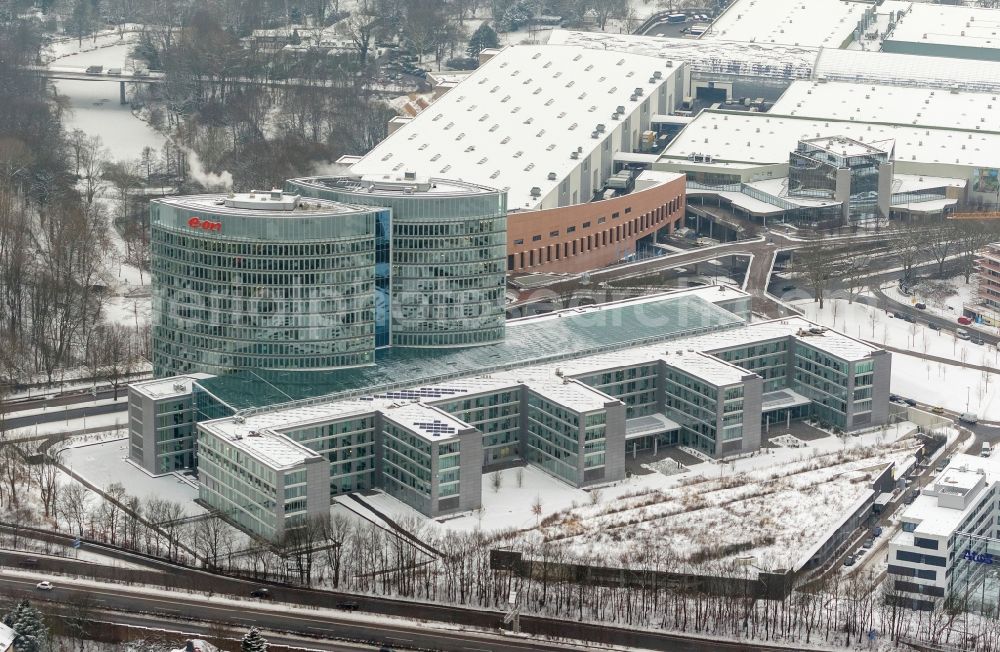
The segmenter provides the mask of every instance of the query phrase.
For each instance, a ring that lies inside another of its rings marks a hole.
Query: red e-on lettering
[[[188,220],[187,224],[190,228],[220,232],[222,231],[222,223],[220,222],[204,220],[198,217],[192,217]]]

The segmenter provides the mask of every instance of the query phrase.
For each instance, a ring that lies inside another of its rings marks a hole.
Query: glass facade
[[[321,370],[372,364],[376,339],[388,340],[388,279],[390,242],[383,236],[390,228],[388,212],[316,202],[289,210],[230,208],[219,195],[157,199],[151,203],[153,298],[153,373],[160,376],[196,371],[222,375],[241,370]]]
[[[374,488],[378,486],[375,475],[376,462],[375,413],[368,415],[333,421],[319,425],[296,429],[282,430],[282,434],[325,457],[330,462],[330,495]]]
[[[391,345],[402,347],[444,347],[477,345],[501,341],[504,336],[505,315],[504,300],[506,266],[506,196],[504,192],[445,180],[390,182],[328,177],[289,180],[286,185],[288,189],[305,195],[360,205],[385,207],[392,210],[391,327]]]
[[[833,137],[799,141],[796,150],[790,153],[788,185],[789,195],[840,201],[848,200],[848,216],[852,221],[865,220],[878,217],[878,197],[880,169],[889,159],[888,153],[874,147],[845,138]],[[847,188],[840,187],[839,170],[849,170]]]

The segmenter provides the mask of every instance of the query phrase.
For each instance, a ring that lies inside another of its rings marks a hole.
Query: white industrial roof
[[[795,81],[769,110],[773,114],[868,122],[890,120],[894,123],[966,129],[1000,131],[1000,104],[997,93],[962,91],[953,92],[938,88],[835,82]]]
[[[965,130],[818,119],[762,113],[738,113],[704,110],[690,123],[664,151],[665,162],[686,160],[689,155],[707,154],[720,163],[733,162],[763,164],[787,163],[789,152],[794,150],[798,141],[829,135],[839,135],[872,144],[891,139],[895,141],[895,161],[950,164],[980,167],[1000,167],[1000,133],[975,130]]]
[[[959,189],[965,188],[968,180],[964,179],[923,175],[901,174],[894,174],[892,184],[892,193],[906,193],[950,187]]]
[[[1000,89],[1000,62],[990,61],[966,61],[943,57],[867,51],[823,49],[816,60],[816,78],[864,83],[927,86],[946,89],[957,88],[965,90],[998,93]]]
[[[618,106],[624,106],[627,117],[668,80],[672,71],[659,59],[631,54],[599,52],[583,47],[518,45],[506,48],[382,142],[351,167],[354,174],[423,170],[425,174],[445,176],[508,190],[508,209],[536,209],[591,152],[602,146],[617,124],[611,119]],[[606,130],[598,139],[591,136],[598,124],[606,124]],[[570,154],[582,147],[581,160],[570,159]],[[637,100],[630,99],[635,88],[644,90]],[[530,195],[533,187],[541,189],[538,198]],[[659,72],[661,77],[652,81],[654,72]]]
[[[779,79],[810,79],[819,48],[812,47],[765,43],[753,43],[730,41],[715,38],[703,40],[561,30],[554,30],[549,39],[549,44],[577,45],[597,50],[601,52],[612,51],[659,57],[677,65],[681,62],[689,63],[692,71],[701,73],[728,74]]]
[[[191,395],[193,380],[203,379],[213,377],[209,374],[196,373],[192,374],[138,382],[131,384],[130,388],[152,399],[161,399],[173,397]]]
[[[710,29],[699,40],[716,39],[732,41],[754,42],[837,48],[852,37],[868,6],[864,3],[839,0],[736,0],[715,20]]]
[[[884,41],[889,42],[900,42],[917,43],[923,45],[942,45],[994,49],[1000,47],[1000,10],[994,9],[959,6],[945,6],[934,4],[914,3],[909,11],[900,18],[892,32]]]

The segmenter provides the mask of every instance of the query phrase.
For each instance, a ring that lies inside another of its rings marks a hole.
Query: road
[[[128,618],[134,621],[152,618],[161,626],[165,619],[175,628],[178,621],[217,621],[240,627],[253,626],[294,635],[326,639],[333,638],[403,649],[439,650],[443,652],[510,652],[580,650],[597,649],[551,642],[549,636],[525,638],[451,629],[433,629],[426,623],[395,620],[331,611],[290,609],[286,606],[258,601],[230,603],[208,595],[176,593],[169,595],[146,593],[139,587],[127,587],[111,584],[60,584],[57,578],[52,580],[56,588],[47,592],[36,590],[35,585],[43,576],[27,577],[0,571],[0,589],[7,595],[29,595],[35,600],[48,600],[58,605],[87,604],[102,611],[129,612]],[[597,626],[560,620],[561,637],[608,632],[623,632],[628,635],[630,648],[683,652],[756,652],[785,651],[789,649],[762,645],[706,640],[660,632]],[[335,644],[321,649],[352,650],[356,647]],[[539,619],[522,616],[522,622]]]
[[[25,416],[11,416],[4,419],[4,427],[9,430],[30,427],[37,424],[71,420],[81,418],[127,411],[127,402],[120,402],[86,406]],[[93,400],[91,396],[88,400]]]

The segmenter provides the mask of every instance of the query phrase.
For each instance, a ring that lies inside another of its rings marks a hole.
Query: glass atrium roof
[[[745,325],[740,317],[700,297],[666,295],[655,299],[645,299],[573,309],[507,322],[505,342],[486,346],[460,349],[428,349],[394,348],[377,351],[377,365],[322,372],[266,371],[237,373],[198,381],[198,387],[235,411],[252,411],[281,404],[348,398],[442,382],[454,378],[481,375],[531,364],[579,357]]]

